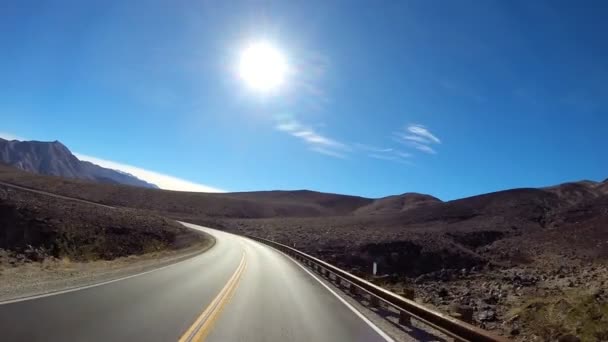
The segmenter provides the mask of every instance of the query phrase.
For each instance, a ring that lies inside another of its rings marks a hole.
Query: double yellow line
[[[211,330],[212,326],[219,316],[225,306],[229,301],[233,295],[246,266],[246,261],[245,254],[244,251],[239,264],[236,270],[222,290],[218,294],[209,305],[184,334],[180,337],[179,342],[204,341]]]

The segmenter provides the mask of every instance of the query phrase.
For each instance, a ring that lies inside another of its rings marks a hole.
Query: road
[[[314,341],[360,341],[370,342],[392,341],[389,337],[349,306],[308,271],[276,250],[249,239],[199,226],[189,225],[192,229],[200,229],[213,235],[217,241],[215,246],[208,251],[185,261],[147,273],[101,285],[68,292],[0,305],[0,340],[5,341],[198,341]]]

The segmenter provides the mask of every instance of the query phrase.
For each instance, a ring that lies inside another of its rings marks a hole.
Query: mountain
[[[105,183],[119,184],[158,189],[156,185],[141,180],[130,174],[115,170],[104,168],[92,163],[86,161],[82,161],[72,154],[68,148],[58,141],[51,142],[7,140],[0,138],[0,162],[13,166],[22,170],[39,174],[87,180]]]

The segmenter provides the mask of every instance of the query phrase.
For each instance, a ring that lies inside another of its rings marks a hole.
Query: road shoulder
[[[65,259],[45,260],[41,262],[27,262],[15,263],[0,251],[0,303],[31,297],[67,291],[115,280],[148,272],[186,260],[205,252],[215,245],[215,238],[209,235],[207,239],[195,245],[178,250],[149,253],[137,256],[124,257],[108,261],[104,260],[87,262],[72,262]]]

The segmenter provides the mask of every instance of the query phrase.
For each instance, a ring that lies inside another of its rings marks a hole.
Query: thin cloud
[[[431,147],[427,145],[416,142],[411,142],[408,144],[414,148],[426,153],[432,154],[436,154],[437,152]]]
[[[392,152],[394,150],[391,148],[382,148],[360,143],[355,143],[354,146],[360,149],[371,152],[384,153],[388,152]]]
[[[403,139],[412,141],[425,144],[431,142],[426,138],[421,136],[415,135],[403,135]]]
[[[366,152],[368,157],[376,159],[396,162],[406,164],[412,164],[408,159],[413,156],[409,153],[405,152],[392,148],[386,148],[369,145],[367,144],[355,143],[353,146],[362,151]]]
[[[299,131],[292,132],[293,136],[300,138],[311,144],[315,145],[319,145],[339,148],[343,147],[343,145],[331,139],[321,135],[311,130],[301,130]]]
[[[206,185],[197,183],[171,176],[133,166],[102,159],[78,153],[74,153],[75,156],[81,160],[88,161],[103,167],[125,172],[137,177],[148,182],[156,185],[162,189],[169,190],[199,192],[226,192],[224,190]]]
[[[415,125],[409,125],[407,129],[407,130],[413,134],[415,135],[413,136],[407,136],[411,139],[412,137],[425,138],[435,143],[441,143],[440,139],[438,138],[434,135],[425,127],[421,125],[413,124]]]
[[[411,153],[403,152],[395,150],[394,153],[398,156],[402,158],[408,158],[412,157],[412,154]]]
[[[315,152],[329,156],[338,158],[342,159],[346,159],[347,158],[345,154],[320,147],[311,147],[310,150]]]
[[[393,132],[393,140],[401,143],[409,147],[428,154],[437,154],[437,151],[431,145],[441,144],[441,140],[427,128],[425,126],[418,124],[410,124],[405,128],[405,132]]]
[[[412,165],[412,162],[406,158],[401,157],[398,155],[390,155],[384,154],[370,153],[372,154],[368,154],[368,157],[376,159],[394,162],[403,164]]]
[[[274,127],[280,131],[285,132],[303,141],[310,146],[310,150],[315,152],[334,157],[341,158],[347,158],[345,153],[350,151],[350,148],[346,145],[328,137],[318,133],[310,127],[301,124],[295,120],[289,120],[287,121],[280,122]]]

